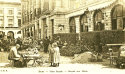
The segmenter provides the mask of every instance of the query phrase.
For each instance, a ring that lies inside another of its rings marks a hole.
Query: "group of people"
[[[48,45],[49,56],[49,60],[51,64],[50,66],[56,67],[59,66],[60,60],[60,53],[58,43],[56,39],[54,42],[50,42],[49,47]]]
[[[60,54],[58,45],[58,41],[56,40],[53,42],[49,40],[48,40],[47,36],[45,40],[44,38],[44,52],[47,53],[48,51],[49,55],[49,61],[51,62],[51,66],[55,66],[53,67],[59,66],[60,58]],[[26,66],[26,63],[22,56],[18,53],[18,51],[20,48],[22,44],[20,44],[20,38],[18,38],[16,42],[16,44],[13,44],[10,49],[10,51],[8,57],[9,60],[13,60],[14,62],[14,67],[21,67]],[[33,45],[35,44],[32,43],[32,47],[35,47]]]
[[[61,43],[60,38],[56,38],[55,40],[50,40],[50,38],[46,37],[45,39],[38,41],[33,41],[31,38],[27,39],[25,37],[24,41],[23,39],[21,44],[20,41],[22,39],[18,38],[16,42],[17,43],[14,47],[13,45],[11,49],[10,50],[10,54],[13,50],[13,54],[9,55],[13,57],[13,58],[17,58],[20,60],[16,61],[18,60],[13,61],[16,63],[19,63],[14,66],[19,66],[20,68],[20,65],[18,64],[25,65],[23,61],[22,60],[21,56],[18,54],[17,50],[19,50],[22,44],[25,44],[25,42],[31,43],[30,44],[29,48],[30,46],[33,47],[34,47],[35,44],[32,44],[36,42],[36,44],[40,44],[40,51],[41,49],[44,50],[44,53],[49,53],[49,62],[52,64],[50,66],[56,67],[59,66],[60,60],[60,48],[62,48],[67,47],[67,43],[65,40],[64,44]],[[8,59],[10,59],[9,57]]]
[[[40,41],[40,49],[45,51],[43,52],[45,53],[49,53],[49,62],[52,64],[50,66],[56,67],[59,66],[60,61],[60,57],[59,44],[59,39],[51,40],[49,39],[51,38],[45,37],[46,38],[42,41]]]

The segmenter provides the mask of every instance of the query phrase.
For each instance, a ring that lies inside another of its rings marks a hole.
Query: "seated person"
[[[67,47],[68,43],[65,41],[62,48],[63,48]]]
[[[14,62],[14,67],[22,67],[23,62],[22,64],[23,60],[23,58],[19,55],[17,51],[20,47],[19,43],[18,45],[17,43],[15,47],[14,45],[10,50],[10,52],[8,58],[9,60],[13,60]]]

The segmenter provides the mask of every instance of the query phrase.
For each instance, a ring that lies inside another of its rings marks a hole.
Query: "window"
[[[121,30],[125,28],[125,21],[124,23],[125,19],[125,7],[122,6],[122,5],[118,5],[113,8],[111,18],[112,16],[112,30]]]
[[[21,27],[21,19],[18,19],[18,27]]]
[[[75,20],[72,16],[72,19],[71,17],[69,23],[70,29],[70,33],[76,33],[76,28],[75,24]]]
[[[8,10],[8,14],[11,15],[13,15],[13,10]]]
[[[21,11],[18,11],[18,15],[21,15]]]
[[[21,15],[21,8],[17,8],[18,15]]]
[[[8,26],[11,27],[13,26],[13,19],[11,18],[9,19],[8,20]]]
[[[8,19],[8,22],[13,22],[13,19]]]
[[[100,22],[103,20],[103,16],[104,17],[102,12],[100,11],[96,11],[94,15],[94,30],[96,31],[100,31],[104,30],[104,24]]]
[[[81,16],[80,24],[80,28],[81,32],[88,32],[88,28],[87,21],[87,17],[88,16],[85,15]]]

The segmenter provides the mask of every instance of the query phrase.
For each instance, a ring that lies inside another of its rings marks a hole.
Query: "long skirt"
[[[52,54],[49,54],[49,62],[53,63],[54,61],[54,53],[50,53]]]

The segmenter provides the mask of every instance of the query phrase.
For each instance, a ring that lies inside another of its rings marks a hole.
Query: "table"
[[[36,67],[37,62],[36,61],[40,58],[40,54],[33,54],[31,55],[27,54],[29,55],[25,55],[22,57],[26,60],[28,60],[28,62],[27,61],[26,66],[28,66],[27,62],[28,63],[29,62],[31,61],[29,60],[33,60],[33,62],[31,62],[32,67],[34,64]]]
[[[35,61],[40,58],[40,54],[29,54],[32,52],[19,52],[19,54],[23,57],[24,61],[24,65],[27,66],[27,64],[30,60],[34,60],[33,61],[32,65],[34,65],[38,62]]]
[[[32,59],[30,60],[35,59],[36,59],[40,57],[40,54],[27,54],[23,55],[24,60],[25,59],[30,59],[28,60]]]

